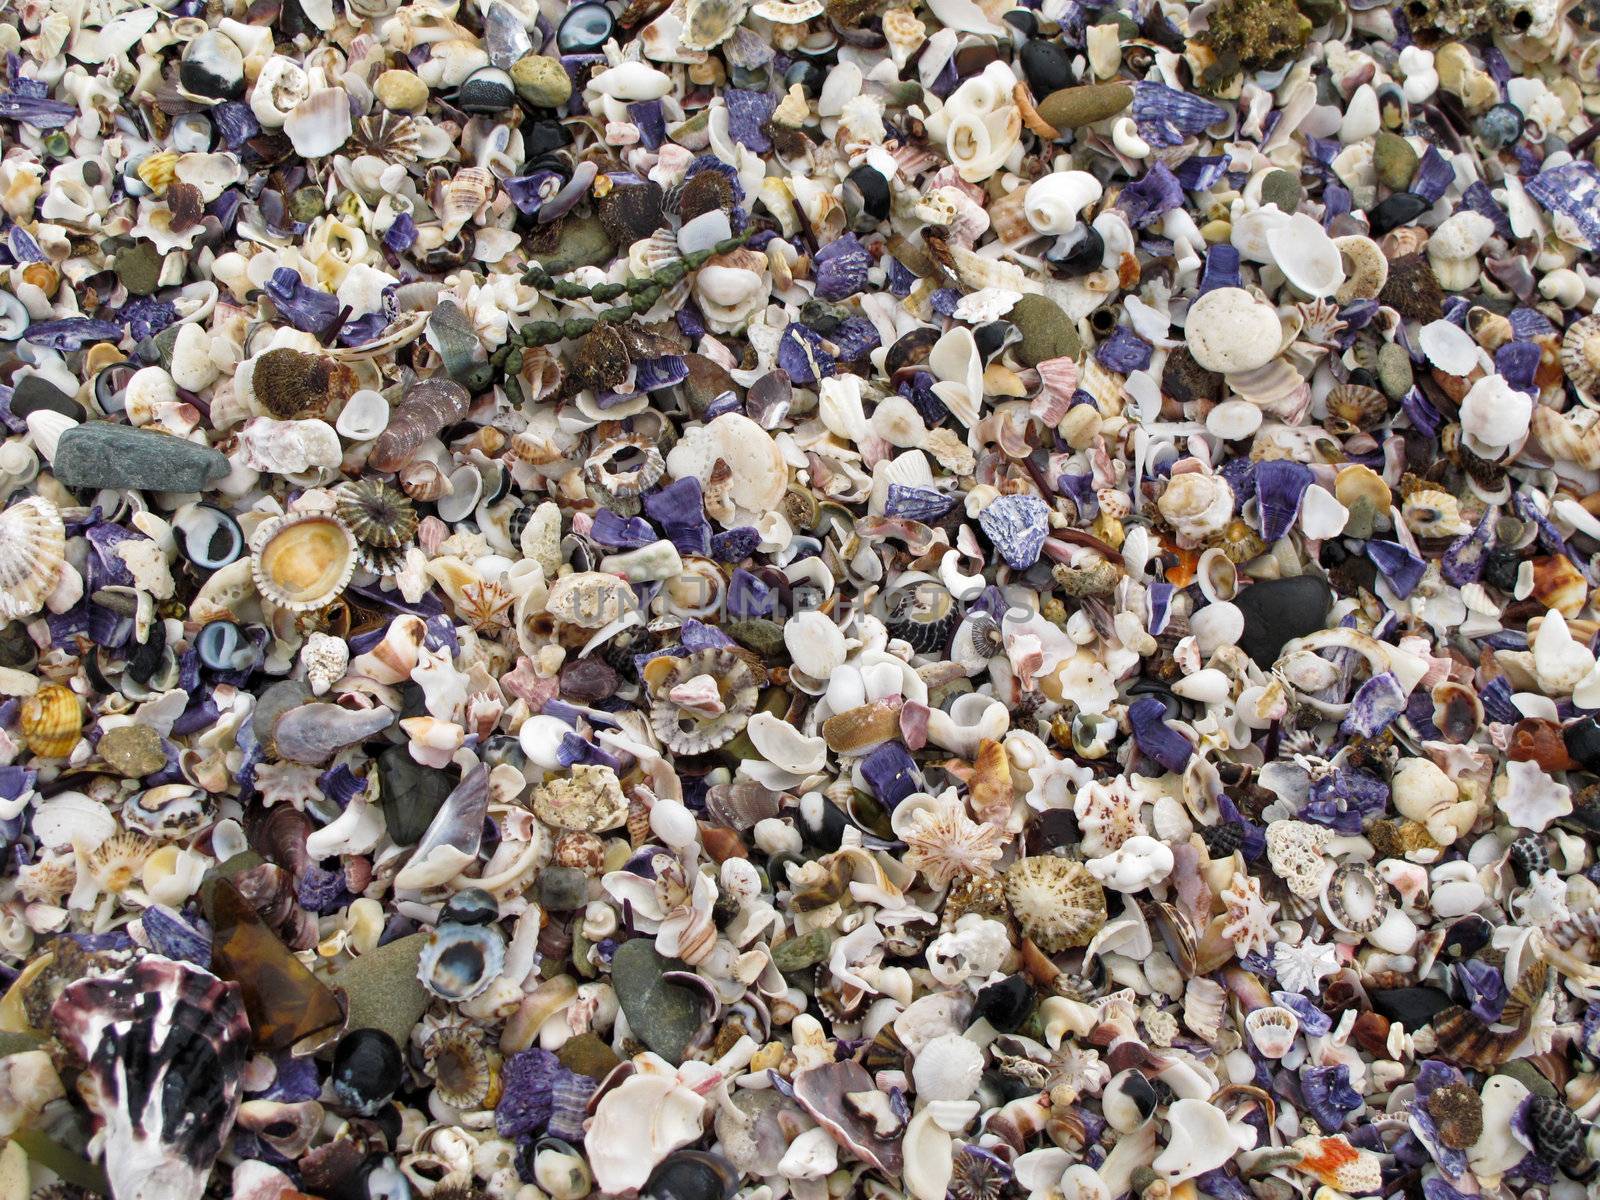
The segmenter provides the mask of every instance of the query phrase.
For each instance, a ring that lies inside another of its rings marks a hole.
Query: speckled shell
[[[1591,394],[1600,378],[1600,315],[1591,314],[1575,322],[1567,328],[1561,344],[1560,360],[1567,377],[1582,394]]]
[[[338,596],[348,584],[355,570],[357,546],[351,530],[335,517],[322,514],[281,518],[264,523],[253,538],[252,573],[258,592],[271,603],[293,611],[309,611],[325,606]]]
[[[724,745],[744,728],[757,705],[760,687],[765,683],[764,672],[727,650],[705,649],[684,658],[661,658],[662,666],[645,672],[652,699],[651,727],[668,747],[678,753],[699,754]],[[666,696],[676,687],[700,675],[709,675],[718,685],[726,711],[709,719],[673,704]]]
[[[66,758],[81,738],[84,721],[83,706],[78,696],[66,687],[58,684],[46,684],[22,702],[19,718],[19,727],[26,739],[29,751],[40,758]]]
[[[59,513],[53,504],[41,497],[29,497],[0,512],[0,618],[10,620],[29,617],[38,612],[58,582],[65,557],[65,528]]]
[[[418,516],[414,505],[407,496],[383,481],[374,479],[345,481],[335,491],[338,515],[362,544],[382,548],[399,547],[412,539],[418,524]]]

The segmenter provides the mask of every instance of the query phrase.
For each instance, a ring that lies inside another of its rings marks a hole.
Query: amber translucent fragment
[[[245,1006],[258,1048],[271,1052],[283,1051],[303,1039],[340,1025],[345,1016],[334,994],[303,965],[261,919],[230,881],[219,877],[212,882],[210,913],[214,934],[212,969],[219,977],[235,981],[242,987]]]

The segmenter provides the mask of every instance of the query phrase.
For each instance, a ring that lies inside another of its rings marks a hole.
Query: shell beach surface
[[[0,1200],[1345,1200],[1579,1200],[1600,1195],[1600,13],[1596,0],[500,0],[13,0],[0,14]]]

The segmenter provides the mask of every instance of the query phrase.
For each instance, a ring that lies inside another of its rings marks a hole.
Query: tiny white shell
[[[1345,281],[1345,273],[1339,248],[1317,219],[1303,213],[1297,213],[1274,227],[1267,233],[1267,242],[1275,264],[1295,289],[1313,298],[1333,295]]]
[[[361,389],[354,393],[346,402],[335,423],[335,428],[340,435],[352,441],[366,441],[376,438],[387,426],[390,416],[389,405],[379,392],[369,389]]]
[[[747,726],[747,732],[753,745],[765,759],[784,770],[797,775],[807,775],[822,770],[826,762],[827,744],[821,736],[806,737],[797,728],[770,713],[758,712],[751,717]]]
[[[1460,377],[1468,375],[1480,363],[1481,351],[1470,335],[1462,327],[1440,318],[1423,326],[1418,335],[1418,344],[1431,363],[1448,374]]]

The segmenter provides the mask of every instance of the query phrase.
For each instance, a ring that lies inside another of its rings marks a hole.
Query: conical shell
[[[39,497],[28,497],[0,513],[0,616],[7,620],[30,617],[40,609],[58,581],[65,556],[65,531],[63,521],[54,505]]]
[[[330,515],[281,518],[267,523],[256,533],[252,562],[253,576],[259,593],[272,603],[292,611],[305,611],[323,607],[339,595],[350,581],[356,564],[357,542],[348,527]]]
[[[78,696],[66,687],[58,684],[47,684],[22,702],[19,717],[19,727],[26,739],[30,752],[41,758],[64,758],[69,755],[81,737],[84,720],[82,706]]]

